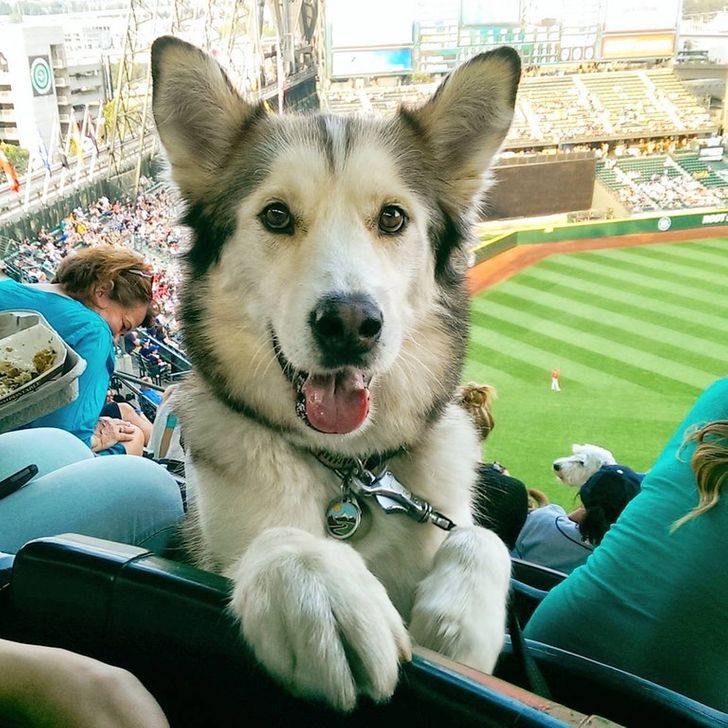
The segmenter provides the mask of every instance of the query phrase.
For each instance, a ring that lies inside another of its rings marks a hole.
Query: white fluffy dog
[[[595,472],[604,465],[616,464],[615,458],[609,450],[592,444],[572,444],[573,455],[556,459],[553,463],[553,468],[557,477],[565,484],[576,487],[581,487],[589,478]]]

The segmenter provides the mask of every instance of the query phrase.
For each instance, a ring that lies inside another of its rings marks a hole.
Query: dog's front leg
[[[235,583],[231,606],[241,625],[244,637],[263,666],[296,694],[322,699],[341,710],[353,710],[358,694],[366,694],[377,702],[390,698],[396,686],[400,659],[410,660],[410,642],[400,616],[390,601],[383,586],[367,568],[361,556],[348,545],[314,536],[297,528],[275,528],[264,531],[253,541],[232,572]]]
[[[491,673],[504,643],[506,602],[510,583],[510,557],[504,544],[493,532],[474,526],[456,528],[450,532],[436,553],[431,571],[418,585],[409,630],[414,641],[458,661],[485,672]]]

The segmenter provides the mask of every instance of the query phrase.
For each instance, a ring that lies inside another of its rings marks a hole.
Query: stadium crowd
[[[700,175],[688,173],[677,161],[669,157],[645,157],[636,161],[620,162],[620,158],[614,157],[608,158],[597,167],[597,176],[616,196],[629,211],[636,213],[647,211],[673,210],[691,208],[721,207],[728,192],[728,186],[708,187],[701,183]]]
[[[175,223],[178,207],[169,190],[161,185],[151,185],[149,180],[142,178],[141,190],[134,201],[129,198],[112,201],[103,196],[84,209],[79,207],[70,212],[53,232],[42,228],[34,240],[24,239],[5,262],[6,273],[23,281],[33,283],[51,281],[62,260],[74,250],[96,246],[109,246],[135,249],[154,264],[154,299],[160,310],[156,323],[164,328],[164,338],[179,342],[179,327],[174,314],[180,279],[178,256],[184,243],[185,230]]]

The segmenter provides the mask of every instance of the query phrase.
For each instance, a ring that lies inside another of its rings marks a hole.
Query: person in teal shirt
[[[104,246],[84,249],[64,259],[52,284],[23,285],[11,280],[0,281],[0,310],[29,309],[40,313],[68,345],[86,361],[86,368],[79,380],[79,396],[75,401],[31,423],[30,427],[52,427],[70,432],[95,451],[125,452],[124,439],[138,436],[132,427],[129,432],[119,432],[122,425],[105,435],[95,434],[115,363],[114,340],[128,331],[150,321],[153,317],[152,276],[142,257],[132,251]]]
[[[152,277],[141,256],[132,251],[104,246],[84,249],[63,260],[52,284],[26,286],[10,280],[0,281],[0,310],[30,309],[41,313],[67,344],[86,360],[87,366],[79,381],[78,399],[18,430],[0,434],[0,482],[32,464],[38,471],[23,488],[0,498],[0,551],[14,553],[30,539],[66,532],[73,532],[163,550],[176,538],[177,525],[184,512],[180,490],[175,480],[162,466],[145,458],[124,454],[134,435],[121,430],[124,422],[108,418],[97,428],[114,365],[114,341],[120,334],[143,323],[152,313]],[[95,457],[100,454],[116,454],[116,457]]]
[[[720,496],[721,478],[728,478],[728,377],[713,383],[699,398],[644,479],[641,492],[628,505],[589,560],[549,593],[526,625],[525,637],[595,659],[658,683],[719,710],[728,711],[728,574],[723,555],[728,552],[728,501]]]

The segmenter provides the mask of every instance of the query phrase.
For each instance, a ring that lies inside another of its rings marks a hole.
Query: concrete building
[[[100,55],[96,61],[69,65],[66,54],[63,25],[50,25],[47,17],[41,26],[39,18],[29,23],[7,23],[0,26],[0,140],[26,148],[34,154],[39,147],[39,135],[47,150],[56,149],[67,140],[70,125],[75,118],[80,127],[85,117],[95,121],[106,97]]]
[[[112,10],[104,12],[99,11],[49,16],[52,23],[63,27],[67,58],[70,65],[75,65],[99,62],[102,56],[107,56],[115,62],[122,56],[123,44],[127,23],[127,10]]]
[[[38,147],[38,132],[47,148],[60,121],[68,125],[71,111],[70,88],[63,46],[63,33],[60,27],[32,27],[21,24],[4,24],[0,30],[0,52],[3,57],[2,65],[6,69],[0,76],[0,138],[8,143],[17,144],[30,150]]]

